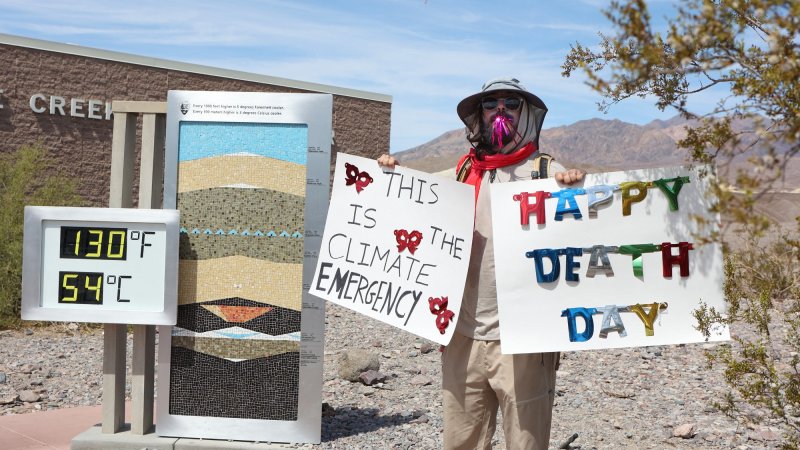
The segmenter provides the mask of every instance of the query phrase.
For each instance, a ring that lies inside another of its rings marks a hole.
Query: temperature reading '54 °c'
[[[123,293],[123,281],[130,280],[134,277],[127,275],[107,275],[101,272],[59,271],[58,303],[75,304],[102,305],[104,300],[105,285],[116,286],[116,301],[120,303],[130,303],[131,299],[125,297]]]

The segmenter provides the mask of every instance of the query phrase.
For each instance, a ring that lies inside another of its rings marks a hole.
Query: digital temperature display
[[[172,325],[176,320],[177,286],[177,259],[179,236],[178,211],[117,208],[83,208],[27,206],[25,210],[25,230],[23,252],[23,282],[22,319],[35,320]]]
[[[60,258],[126,260],[126,254],[127,248],[126,243],[128,231],[126,228],[101,228],[79,227],[61,227],[60,240]]]

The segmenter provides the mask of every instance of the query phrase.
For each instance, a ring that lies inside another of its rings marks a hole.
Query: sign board
[[[324,336],[324,302],[307,293],[320,245],[329,192],[333,96],[326,94],[172,91],[168,93],[164,205],[181,210],[179,265],[178,317],[176,327],[160,329],[158,379],[166,381],[159,385],[157,431],[162,436],[283,442],[319,442],[321,433],[322,367]]]
[[[502,352],[507,354],[677,344],[705,341],[692,314],[703,302],[723,312],[725,307],[722,288],[724,275],[721,248],[715,244],[700,245],[697,239],[710,231],[699,228],[693,217],[702,217],[713,225],[718,219],[708,211],[710,205],[708,179],[699,176],[700,168],[673,167],[587,175],[582,185],[561,187],[552,179],[493,184],[491,188]],[[711,336],[711,340],[729,339],[729,330],[721,325]]]
[[[22,319],[29,320],[64,321],[133,324],[167,325],[176,323],[176,311],[178,236],[178,211],[112,208],[84,208],[27,206],[25,210],[23,272]]]
[[[374,160],[338,153],[330,206],[316,271],[309,290],[312,294],[435,342],[446,345],[452,336],[459,313],[470,255],[474,214],[474,192],[472,186],[399,166],[392,170],[383,170]]]

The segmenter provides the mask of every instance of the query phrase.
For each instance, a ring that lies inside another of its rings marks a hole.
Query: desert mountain
[[[681,165],[689,162],[687,150],[678,148],[677,142],[686,135],[685,128],[688,122],[678,117],[666,121],[655,120],[645,125],[637,125],[615,120],[595,119],[580,121],[570,125],[544,129],[540,139],[541,150],[552,155],[566,167],[583,169],[591,173],[620,170]],[[443,176],[454,177],[454,168],[460,158],[469,148],[463,128],[444,133],[430,142],[394,155],[406,166],[431,173],[441,172]],[[796,227],[796,217],[800,216],[800,158],[796,157],[790,161],[782,183],[774,187],[774,192],[760,199],[755,208],[789,229]],[[737,158],[732,168],[752,168],[745,158]],[[734,124],[735,129],[741,130],[752,129],[750,124],[740,122]],[[734,172],[721,169],[719,173],[732,181]],[[749,154],[763,154],[765,149],[756,145]],[[789,145],[778,145],[777,152],[789,151]]]
[[[684,163],[686,152],[677,148],[676,142],[685,135],[683,128],[687,122],[677,118],[666,121],[657,120],[642,126],[615,120],[592,119],[577,122],[571,125],[544,129],[540,141],[541,150],[554,156],[565,165],[595,171],[639,167],[651,167]],[[404,165],[428,172],[437,172],[453,167],[468,148],[464,130],[458,129],[447,132],[427,143],[395,154]]]
[[[679,165],[689,163],[688,152],[678,147],[676,143],[686,135],[685,128],[689,122],[677,116],[668,120],[655,120],[643,126],[616,120],[593,119],[580,121],[570,125],[543,129],[540,141],[541,150],[552,155],[565,166],[579,168],[592,172],[596,172]],[[402,164],[413,168],[432,173],[454,168],[458,160],[469,148],[463,128],[447,132],[427,143],[395,154]],[[785,187],[791,189],[800,186],[800,165],[796,162],[788,168]],[[737,130],[753,129],[748,123],[741,122],[734,125]],[[736,164],[743,165],[747,162],[743,159]],[[756,147],[755,152],[764,151]]]

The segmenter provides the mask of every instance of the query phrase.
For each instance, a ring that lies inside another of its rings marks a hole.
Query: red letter
[[[513,200],[520,202],[520,211],[521,225],[529,225],[529,217],[532,213],[537,215],[537,224],[545,224],[545,204],[544,200],[551,197],[550,192],[540,191],[532,194],[527,192],[520,193],[513,196]],[[529,201],[530,197],[535,197],[535,203],[531,204]]]
[[[663,276],[667,278],[671,278],[673,265],[678,264],[680,267],[680,277],[689,277],[689,269],[688,254],[689,250],[693,250],[693,244],[686,242],[680,242],[677,244],[673,244],[666,242],[661,244],[663,271]],[[672,247],[679,247],[679,255],[673,255],[671,251]]]

